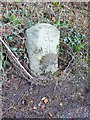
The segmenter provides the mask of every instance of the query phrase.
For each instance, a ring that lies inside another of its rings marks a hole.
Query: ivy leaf
[[[75,45],[75,47],[74,45],[75,51],[79,52],[80,50],[84,48],[85,44],[81,43],[83,44]]]

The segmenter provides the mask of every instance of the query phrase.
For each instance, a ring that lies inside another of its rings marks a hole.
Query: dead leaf
[[[48,99],[46,98],[44,101],[45,104],[48,103]]]
[[[49,100],[45,97],[44,96],[41,100],[46,104],[48,101]]]

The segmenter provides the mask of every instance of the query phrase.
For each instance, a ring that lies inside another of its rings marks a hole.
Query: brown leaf
[[[48,103],[48,99],[46,98],[44,101],[45,104]]]
[[[48,101],[49,100],[45,97],[44,96],[41,100],[46,104]]]

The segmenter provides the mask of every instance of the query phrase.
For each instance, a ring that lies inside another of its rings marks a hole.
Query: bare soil
[[[3,118],[47,118],[51,117],[56,118],[90,118],[90,88],[88,88],[88,85],[86,73],[86,68],[82,69],[81,66],[78,65],[77,67],[77,71],[76,69],[66,74],[62,77],[59,76],[59,77],[45,79],[37,78],[39,82],[39,84],[28,82],[20,75],[18,77],[18,72],[14,78],[10,78],[10,80],[5,82],[3,85],[2,93],[3,95]],[[15,69],[13,72],[15,73]],[[46,84],[45,82],[46,79]]]

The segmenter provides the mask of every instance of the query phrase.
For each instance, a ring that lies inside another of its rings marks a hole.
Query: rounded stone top
[[[36,28],[43,27],[48,27],[49,29],[49,27],[58,31],[58,29],[54,26],[48,23],[37,23],[37,24],[33,26],[26,30],[27,32],[30,28],[31,30],[34,26]]]
[[[39,23],[26,30],[27,39],[26,41],[26,45],[30,60],[30,66],[32,73],[37,74],[35,75],[45,74],[50,72],[52,73],[56,72],[56,71],[58,68],[58,51],[57,46],[59,45],[60,31],[54,26],[50,24],[46,23]]]

